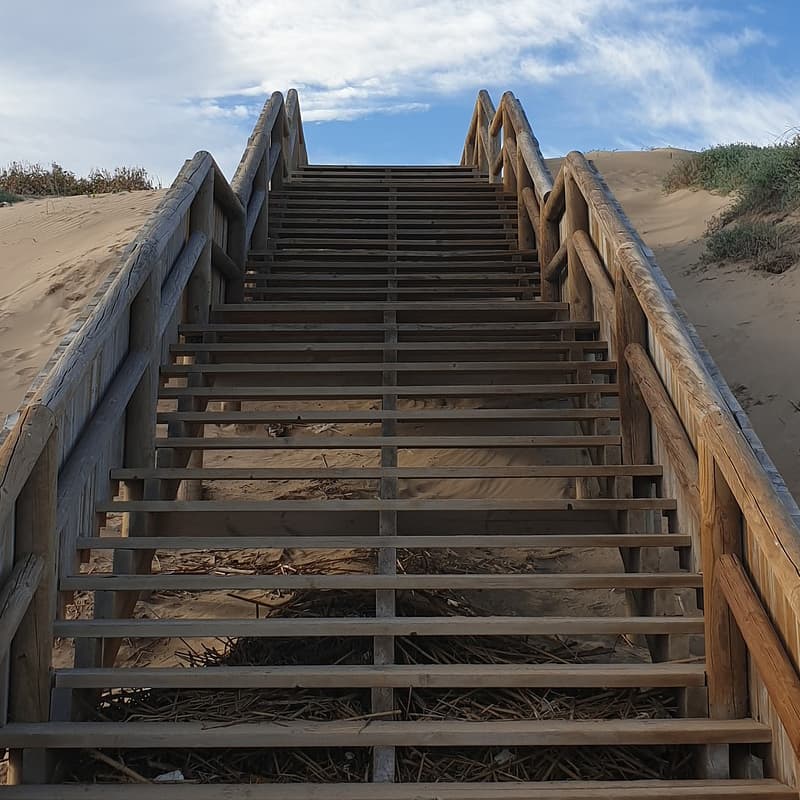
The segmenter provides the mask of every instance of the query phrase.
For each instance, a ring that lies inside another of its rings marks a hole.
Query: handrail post
[[[566,294],[565,300],[570,303],[570,318],[577,321],[588,321],[594,319],[591,284],[577,256],[572,240],[573,234],[580,229],[589,233],[589,218],[588,205],[572,175],[568,171],[565,176],[565,193],[566,217],[565,236],[568,250],[567,273],[565,290]]]
[[[268,172],[269,164],[269,147],[267,147],[261,159],[253,181],[253,193],[263,189],[265,193],[263,203],[259,211],[253,231],[250,246],[254,249],[265,250],[268,242],[268,198],[269,176]]]
[[[488,159],[488,181],[493,184],[500,182],[500,176],[495,170],[495,164],[499,155],[501,146],[499,131],[492,133],[491,128],[492,119],[487,119],[486,129],[489,146]]]
[[[503,180],[504,190],[509,193],[516,193],[517,185],[517,181],[514,170],[516,164],[512,165],[510,149],[508,148],[506,143],[510,141],[516,150],[516,141],[514,128],[511,122],[504,95],[502,102],[502,129],[503,145],[502,149],[503,159]]]
[[[192,324],[208,323],[212,294],[212,277],[211,258],[214,222],[213,213],[213,189],[214,173],[212,169],[197,194],[191,208],[189,218],[189,235],[196,230],[206,234],[207,240],[187,285],[187,323]],[[199,500],[202,495],[202,482],[195,480],[182,481],[180,489],[181,498],[187,500]],[[201,468],[203,461],[203,450],[189,452],[185,466],[192,468]],[[181,399],[178,403],[179,410],[203,410],[194,398]],[[204,425],[186,425],[188,436],[202,436]],[[199,386],[204,382],[201,374],[191,374],[187,381],[188,386]],[[200,363],[204,356],[198,353],[194,358],[196,363]],[[187,408],[180,408],[182,399]]]
[[[615,314],[612,345],[617,364],[617,381],[619,386],[620,428],[622,438],[623,464],[649,464],[652,460],[651,426],[648,408],[637,383],[631,374],[625,355],[629,346],[635,344],[648,351],[647,320],[622,266],[618,262],[616,272],[616,281],[614,285]]]
[[[701,512],[701,540],[703,575],[703,596],[709,716],[720,719],[738,719],[748,716],[747,654],[744,641],[715,576],[718,559],[724,555],[735,555],[741,559],[743,550],[741,510],[715,459],[713,452],[703,432],[698,441]]]
[[[152,468],[155,464],[156,411],[158,390],[158,373],[160,358],[160,343],[157,335],[160,306],[160,290],[157,268],[152,270],[130,307],[129,351],[148,354],[150,361],[130,399],[125,414],[123,465],[127,467]],[[132,616],[140,592],[97,592],[95,596],[95,617],[127,618]],[[117,574],[148,574],[151,568],[153,551],[135,551],[115,550],[113,557],[113,571]],[[132,537],[148,535],[150,515],[144,512],[131,512],[123,515],[121,536]],[[158,499],[158,485],[156,481],[127,483],[122,487],[125,500]],[[112,668],[121,643],[121,639],[106,639],[100,641],[94,657],[98,664]]]
[[[541,208],[536,200],[535,190],[531,176],[524,161],[522,148],[517,146],[517,161],[516,165],[518,245],[519,250],[533,250],[536,246],[534,223],[530,216],[524,195],[526,189],[532,193],[532,199],[538,210],[536,223],[541,213]]]
[[[45,722],[49,721],[52,664],[53,628],[57,608],[56,540],[57,480],[58,476],[58,433],[53,429],[16,501],[14,551],[16,560],[31,554],[43,557],[45,565],[40,584],[12,642],[9,663],[9,719],[15,722]],[[9,784],[44,783],[50,779],[53,766],[51,757],[46,750],[26,750],[9,752]]]

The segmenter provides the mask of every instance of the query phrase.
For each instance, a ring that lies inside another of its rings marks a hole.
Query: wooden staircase
[[[60,591],[93,595],[94,613],[56,621],[55,635],[76,640],[76,666],[55,671],[53,722],[9,724],[1,734],[4,745],[23,750],[100,749],[123,765],[137,749],[162,755],[153,761],[175,767],[191,760],[160,751],[292,751],[304,760],[351,759],[367,766],[348,783],[283,777],[277,769],[225,788],[176,782],[156,789],[161,798],[369,799],[574,800],[578,798],[794,798],[795,791],[758,775],[773,732],[755,720],[706,717],[701,575],[691,571],[691,541],[657,464],[622,464],[617,369],[597,322],[575,320],[567,303],[541,301],[537,252],[518,249],[518,198],[470,167],[306,167],[269,195],[269,247],[250,252],[243,302],[216,304],[207,323],[183,323],[161,376],[155,468],[113,468],[110,477],[116,498],[99,504],[100,535],[76,540],[83,569],[61,578]],[[364,709],[357,719],[281,714],[281,705],[220,723],[212,707],[188,717],[101,719],[85,705],[120,689],[189,694],[283,697],[307,690],[334,697],[355,692]],[[210,639],[272,639],[266,662],[209,666],[140,666],[130,655],[132,642]],[[93,785],[84,769],[85,784],[0,789],[8,798],[141,798],[154,796],[152,785]],[[483,779],[438,780],[435,765],[462,752],[486,763]],[[329,660],[281,661],[280,651],[305,640],[334,642]],[[521,782],[514,765],[548,755],[556,779]],[[657,775],[635,772],[641,750],[659,753],[676,766]],[[597,711],[560,719],[553,707],[595,694]],[[592,780],[583,762],[603,752],[613,779]],[[166,600],[158,617],[133,610],[137,598]],[[284,569],[260,571],[257,558],[277,551]],[[293,613],[281,598],[312,598],[309,611]],[[477,719],[470,697],[489,698],[497,696]],[[656,694],[660,710],[645,712],[638,700]],[[425,642],[438,642],[452,657],[435,659]],[[224,567],[231,552],[243,554],[237,570]],[[127,660],[116,667],[113,658],[124,639]],[[414,697],[424,697],[431,714],[415,712]],[[533,689],[528,706],[508,704]],[[234,616],[229,594],[241,599]]]

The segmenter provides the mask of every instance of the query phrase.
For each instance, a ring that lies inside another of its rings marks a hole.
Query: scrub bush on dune
[[[18,197],[53,196],[66,196],[107,193],[138,190],[151,190],[156,188],[156,183],[143,167],[118,167],[113,170],[103,169],[94,169],[85,177],[80,177],[54,162],[48,169],[41,165],[22,162],[13,162],[0,170],[0,191]]]

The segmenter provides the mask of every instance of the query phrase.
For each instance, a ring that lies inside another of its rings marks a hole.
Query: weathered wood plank
[[[620,782],[536,782],[421,783],[271,784],[227,784],[223,785],[163,784],[158,786],[159,797],[169,800],[662,800],[668,797],[677,800],[796,800],[797,792],[776,780],[633,780]],[[81,786],[67,784],[18,787],[10,787],[0,790],[0,794],[9,800],[108,800],[109,786],[101,784]],[[154,794],[152,786],[132,784],[114,784],[114,791],[119,800],[150,800]]]
[[[399,591],[448,589],[457,590],[531,590],[554,589],[588,590],[599,589],[666,589],[702,587],[702,576],[696,573],[592,573],[518,574],[502,575],[491,573],[469,574],[353,574],[325,575],[305,574],[283,575],[213,575],[166,573],[147,575],[115,575],[99,573],[61,578],[61,590],[78,591],[187,591],[248,590],[337,590]]]
[[[271,637],[346,636],[429,636],[474,635],[491,636],[643,634],[662,634],[675,633],[698,634],[703,632],[703,619],[698,617],[500,617],[496,616],[474,617],[446,617],[344,618],[333,617],[284,619],[278,618],[246,619],[194,619],[64,620],[56,621],[55,635],[69,638],[130,636],[143,638],[182,637],[229,637],[248,636]]]
[[[357,688],[370,686],[443,688],[524,687],[558,688],[663,687],[703,686],[705,681],[704,665],[698,664],[491,664],[373,665],[345,666],[338,665],[277,667],[273,666],[251,667],[65,669],[55,671],[56,686],[76,688],[267,688]]]
[[[529,534],[508,535],[492,533],[482,534],[467,534],[460,532],[455,534],[410,536],[402,535],[388,537],[372,534],[344,535],[333,533],[324,536],[292,535],[236,536],[168,536],[128,538],[110,536],[77,538],[78,549],[101,550],[105,549],[184,550],[198,549],[218,550],[271,549],[373,549],[378,547],[467,549],[472,548],[524,548],[528,549],[547,548],[685,548],[691,546],[691,537],[678,534],[602,534],[582,533],[575,535],[551,534]]]
[[[116,748],[187,748],[252,747],[256,741],[259,747],[312,747],[407,746],[440,747],[495,746],[573,746],[738,743],[748,744],[769,742],[772,734],[768,726],[748,720],[664,719],[628,719],[603,721],[545,720],[506,722],[417,721],[413,722],[362,721],[348,722],[273,722],[208,725],[198,722],[51,723],[39,726],[12,724],[0,729],[0,746],[79,748],[93,747]]]

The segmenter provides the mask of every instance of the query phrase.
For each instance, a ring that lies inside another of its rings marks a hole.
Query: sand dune
[[[800,499],[800,359],[797,354],[797,339],[800,328],[800,266],[796,265],[780,276],[759,272],[742,265],[698,265],[706,222],[728,204],[726,199],[703,191],[682,190],[666,197],[661,190],[661,180],[683,151],[665,149],[638,153],[589,153],[654,254],[705,344],[752,421],[753,426],[795,497]]]
[[[796,266],[782,275],[770,275],[735,266],[697,266],[707,221],[727,205],[727,200],[703,191],[682,190],[666,197],[661,190],[661,179],[686,151],[664,149],[640,152],[589,153],[662,266],[708,348],[751,417],[753,424],[796,497],[800,497],[800,373],[794,345],[800,316],[800,272]],[[0,386],[0,417],[16,408],[32,378],[44,365],[61,335],[68,329],[160,197],[161,192],[138,192],[108,196],[64,198],[26,202],[0,211],[0,336],[3,370]]]
[[[161,191],[142,191],[101,196],[56,198],[28,201],[0,209],[0,354],[2,358],[2,379],[0,383],[0,420],[16,409],[32,380],[48,360],[56,344],[80,314],[98,286],[117,262],[120,253],[135,235],[162,195]]]

